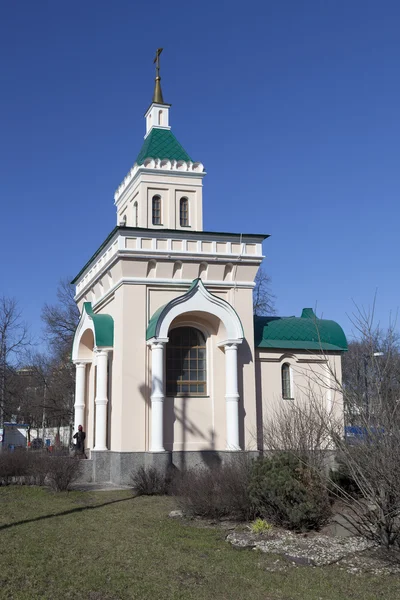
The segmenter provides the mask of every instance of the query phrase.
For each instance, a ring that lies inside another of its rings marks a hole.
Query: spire
[[[164,102],[161,86],[160,67],[160,55],[164,48],[158,48],[153,62],[156,64],[156,70],[155,87],[152,102],[145,114],[146,126],[146,132],[145,139],[153,129],[161,129],[170,130],[169,121],[169,110],[171,105]]]
[[[153,97],[152,102],[159,104],[164,104],[161,86],[161,78],[159,74],[160,68],[159,58],[164,48],[157,48],[156,55],[154,61],[153,61],[156,65],[156,72],[155,85]]]

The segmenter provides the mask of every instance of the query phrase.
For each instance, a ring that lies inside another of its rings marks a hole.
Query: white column
[[[74,412],[74,431],[76,432],[79,425],[85,426],[84,419],[85,403],[86,367],[86,363],[75,363],[76,369],[75,395]]]
[[[226,428],[227,450],[240,450],[239,441],[239,404],[238,381],[237,346],[235,343],[225,344],[226,385],[226,391],[225,395],[226,405]]]
[[[96,351],[97,368],[95,406],[96,404],[95,434],[95,446],[94,450],[99,451],[107,450],[106,442],[107,436],[107,407],[108,399],[107,395],[108,373],[108,352],[104,350]]]
[[[151,438],[150,451],[155,452],[160,452],[164,451],[163,432],[163,416],[164,392],[164,343],[156,342],[151,345],[152,351],[152,383],[151,406]]]

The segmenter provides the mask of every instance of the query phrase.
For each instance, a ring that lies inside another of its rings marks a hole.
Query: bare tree
[[[47,392],[46,408],[47,420],[58,426],[69,424],[72,428],[75,379],[75,370],[71,361],[71,354],[73,339],[80,316],[79,310],[74,299],[74,286],[70,284],[68,278],[60,281],[57,290],[57,303],[51,305],[45,304],[42,311],[42,317],[45,327],[45,336],[49,346],[51,360],[50,377]]]
[[[15,299],[2,296],[0,298],[0,427],[3,427],[5,411],[7,410],[7,397],[10,392],[9,383],[12,378],[15,364],[17,363],[22,353],[30,343],[27,326],[22,319],[22,314]]]
[[[60,358],[38,352],[31,352],[26,355],[26,364],[24,368],[17,371],[21,381],[20,386],[21,391],[20,410],[21,416],[29,427],[41,428],[44,440],[46,427],[59,427],[71,424],[73,413],[73,392],[74,386],[73,365],[68,361],[60,360]]]
[[[268,274],[260,267],[255,278],[255,286],[253,292],[253,314],[256,316],[275,315],[275,297],[271,290],[271,280]]]
[[[68,278],[60,280],[57,291],[57,303],[53,304],[45,304],[42,310],[42,317],[45,327],[45,334],[46,338],[55,351],[61,356],[69,352],[71,348],[74,335],[80,316],[79,310],[74,299],[74,286],[70,283]]]
[[[356,425],[345,433],[340,406],[334,406],[328,411],[326,400],[326,382],[315,376],[314,392],[309,391],[305,402],[286,405],[264,424],[264,442],[266,447],[288,451],[315,469],[332,493],[340,498],[341,514],[351,530],[356,531],[378,544],[391,549],[400,550],[400,392],[398,375],[399,365],[399,347],[394,325],[385,330],[373,326],[373,311],[357,310],[352,320],[358,337],[353,343],[353,356],[345,360],[344,379],[342,383],[331,369],[330,376],[331,395],[343,403]],[[314,458],[327,453],[332,448],[335,452],[340,478],[334,473],[328,474],[324,461],[319,462]]]

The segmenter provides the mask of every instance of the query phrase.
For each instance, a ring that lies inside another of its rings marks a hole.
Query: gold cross
[[[158,48],[156,52],[155,60],[152,62],[156,64],[156,75],[158,78],[159,74],[160,65],[159,60],[160,54],[162,53],[163,49],[164,48]]]

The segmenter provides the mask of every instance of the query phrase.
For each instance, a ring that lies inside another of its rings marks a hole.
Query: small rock
[[[182,518],[184,516],[182,511],[180,510],[174,510],[169,513],[169,518]]]

